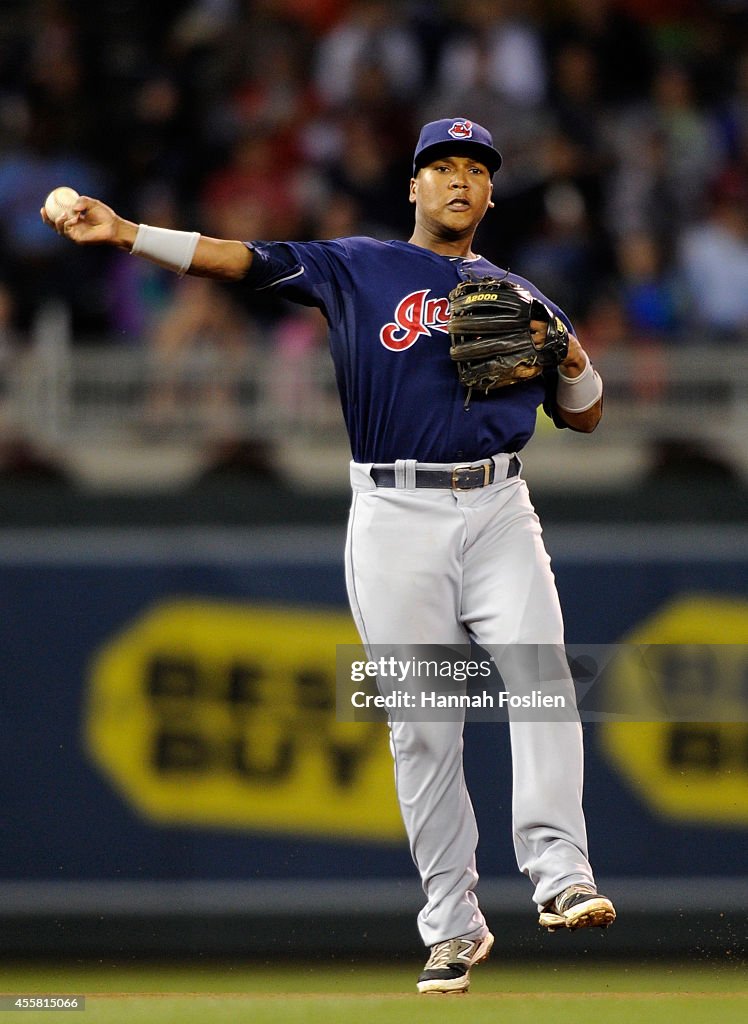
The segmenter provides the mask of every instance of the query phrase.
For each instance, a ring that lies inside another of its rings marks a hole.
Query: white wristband
[[[597,372],[593,368],[587,356],[587,360],[585,368],[579,376],[571,378],[563,374],[559,367],[558,372],[558,384],[556,398],[556,402],[559,408],[572,413],[580,413],[588,410],[602,397],[603,389],[602,380]]]
[[[141,256],[167,269],[174,271],[182,277],[190,267],[200,236],[198,232],[187,232],[150,226],[145,224],[140,224],[130,254]]]

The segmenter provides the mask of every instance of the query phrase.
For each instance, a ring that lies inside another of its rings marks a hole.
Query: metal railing
[[[701,349],[696,344],[681,348],[639,348],[628,351],[618,350],[605,353],[596,360],[605,382],[605,406],[606,434],[648,440],[672,437],[694,442],[705,441],[719,445],[746,447],[748,456],[748,350],[718,350],[711,346]]]
[[[79,349],[32,351],[13,361],[4,374],[4,420],[26,437],[53,444],[75,441],[133,438],[144,444],[163,438],[178,438],[187,443],[197,443],[220,432],[240,437],[284,437],[311,432],[322,436],[339,425],[340,413],[329,356],[318,351],[285,361],[267,352],[249,351],[241,360],[224,358],[220,353],[198,353],[179,360],[160,360],[146,350],[100,346]]]
[[[166,440],[198,446],[217,436],[337,444],[344,436],[331,359],[326,351],[315,350],[285,359],[266,349],[254,349],[238,359],[210,349],[178,359],[158,359],[148,349],[107,345],[80,347],[51,344],[35,347],[7,361],[2,374],[2,430],[58,449],[67,444],[124,444],[146,446]],[[684,443],[707,443],[748,469],[748,350],[730,350],[728,359],[711,349],[689,346],[686,350],[648,347],[605,351],[595,360],[605,380],[605,426],[598,443],[605,446],[645,445],[672,438]]]

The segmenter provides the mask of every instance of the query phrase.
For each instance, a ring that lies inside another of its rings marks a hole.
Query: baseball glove
[[[486,392],[538,376],[546,367],[559,365],[568,353],[568,331],[564,323],[526,289],[507,279],[485,277],[461,282],[449,295],[449,314],[450,356],[457,365],[459,379],[468,389],[467,406],[473,387]],[[540,343],[533,343],[530,320],[539,320],[548,324],[546,338]]]

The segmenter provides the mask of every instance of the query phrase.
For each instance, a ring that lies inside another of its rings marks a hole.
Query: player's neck
[[[449,256],[456,256],[471,259],[477,258],[472,251],[471,245],[473,238],[472,234],[465,237],[445,238],[441,236],[435,235],[416,224],[414,231],[409,241],[410,243],[440,255]]]

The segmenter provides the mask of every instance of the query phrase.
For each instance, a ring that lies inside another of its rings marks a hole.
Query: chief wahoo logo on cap
[[[454,138],[459,140],[472,138],[472,132],[473,126],[470,120],[461,119],[454,122],[454,123],[448,130],[448,134]]]

